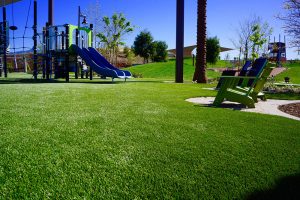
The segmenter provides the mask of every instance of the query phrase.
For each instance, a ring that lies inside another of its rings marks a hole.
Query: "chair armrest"
[[[258,77],[254,77],[240,76],[222,76],[219,78],[226,78],[224,79],[229,78],[242,79],[255,79]]]

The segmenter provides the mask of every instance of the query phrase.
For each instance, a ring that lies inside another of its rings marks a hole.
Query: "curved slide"
[[[73,50],[86,62],[86,64],[90,66],[92,70],[99,74],[103,76],[115,78],[122,78],[122,79],[126,78],[123,72],[116,70],[115,70],[100,66],[96,63],[93,60],[89,55],[88,50],[86,49],[82,49],[76,45],[72,45]]]
[[[108,68],[112,70],[120,71],[123,72],[126,78],[131,78],[131,76],[132,76],[130,72],[125,70],[121,70],[117,68],[107,61],[105,57],[100,54],[97,50],[91,47],[88,48],[89,55],[93,60],[96,63],[100,66]]]

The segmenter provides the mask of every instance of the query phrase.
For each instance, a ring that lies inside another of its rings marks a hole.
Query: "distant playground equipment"
[[[284,42],[281,42],[280,39],[281,38],[279,34],[279,40],[278,42],[274,41],[276,40],[274,36],[274,39],[272,43],[270,37],[269,38],[268,48],[269,54],[269,60],[275,62],[276,62],[278,67],[282,65],[280,64],[287,61],[286,56],[286,40],[284,36]]]
[[[33,39],[34,43],[33,48],[33,76],[35,80],[41,70],[42,74],[42,78],[48,80],[52,78],[65,78],[66,82],[69,82],[70,76],[70,72],[74,72],[75,76],[75,79],[86,77],[87,78],[93,79],[93,72],[95,72],[101,76],[101,78],[111,77],[112,81],[116,78],[124,79],[125,80],[131,78],[131,74],[129,71],[121,70],[111,64],[92,46],[93,42],[93,23],[88,26],[80,27],[80,18],[83,17],[83,21],[82,24],[87,24],[86,20],[86,16],[82,14],[79,6],[78,21],[78,26],[69,24],[59,25],[51,25],[53,20],[49,20],[46,24],[41,33],[38,33],[37,28],[37,1],[34,0],[34,10]],[[6,78],[7,76],[7,52],[9,41],[9,30],[14,31],[18,28],[14,25],[9,27],[6,18],[6,10],[3,6],[3,22],[0,23],[1,39],[0,53],[3,55],[3,70]],[[24,42],[25,32],[23,37],[18,37],[23,39],[23,52],[25,52]],[[16,57],[15,46],[13,46],[15,62],[17,64]],[[13,34],[13,45],[15,39],[19,39]],[[38,42],[40,42],[41,46],[38,50]],[[28,19],[27,19],[25,31],[26,31]],[[0,75],[2,75],[2,71],[0,68]],[[28,14],[30,9],[29,7]]]

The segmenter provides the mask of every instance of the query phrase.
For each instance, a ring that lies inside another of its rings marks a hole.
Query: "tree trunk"
[[[245,57],[245,63],[248,59],[248,43],[246,40],[245,47],[245,54],[244,59]]]
[[[206,16],[207,0],[198,0],[197,11],[197,46],[196,61],[196,65],[193,80],[194,81],[198,83],[207,83],[206,70]]]

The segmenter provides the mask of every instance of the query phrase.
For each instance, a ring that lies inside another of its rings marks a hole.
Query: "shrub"
[[[137,73],[133,72],[132,75],[134,78],[143,78],[143,75],[141,73]]]
[[[162,41],[154,41],[151,46],[152,46],[151,57],[151,59],[155,62],[160,62],[167,61],[167,55],[168,55],[167,51],[168,45],[167,46],[166,42]]]
[[[207,39],[207,51],[206,58],[208,63],[215,64],[218,60],[220,52],[220,48],[219,39],[216,37],[212,37]]]

